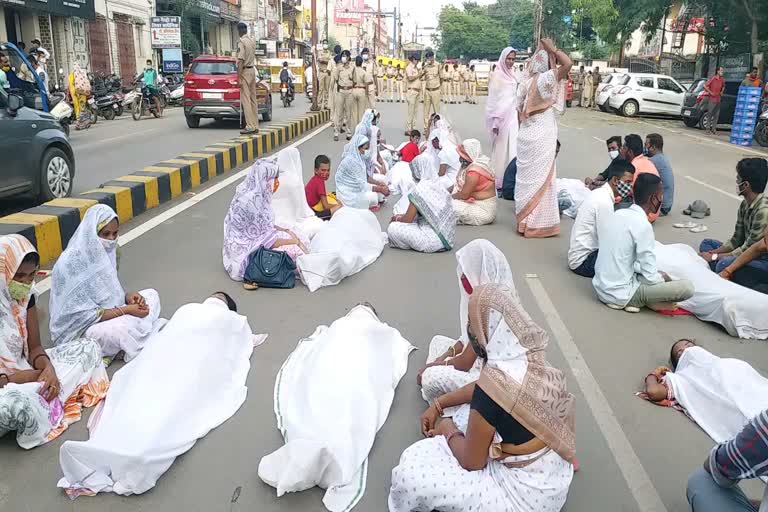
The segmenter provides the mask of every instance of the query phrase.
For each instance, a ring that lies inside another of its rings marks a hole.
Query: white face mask
[[[345,56],[340,58],[342,63],[346,63],[348,62],[348,58]]]
[[[117,239],[113,240],[103,239],[105,238],[99,238],[103,248],[109,253],[114,252],[116,249],[118,244]]]
[[[367,54],[363,54],[362,57],[363,60],[366,61],[369,59],[369,55]]]
[[[608,153],[611,160],[615,160],[619,155],[619,151],[617,150],[612,150],[608,152]]]

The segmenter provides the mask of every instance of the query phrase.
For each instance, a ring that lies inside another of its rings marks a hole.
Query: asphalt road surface
[[[277,371],[301,338],[313,332],[316,326],[333,322],[362,300],[374,304],[382,320],[394,326],[419,350],[411,354],[408,371],[397,389],[388,420],[379,433],[370,455],[367,489],[357,512],[385,511],[391,472],[404,448],[420,439],[419,417],[426,407],[415,381],[433,334],[459,335],[455,252],[429,255],[387,248],[376,263],[337,286],[311,293],[305,288],[248,292],[228,279],[221,262],[222,223],[239,178],[233,174],[209,185],[122,226],[121,278],[126,291],[154,287],[160,293],[165,318],[186,302],[199,301],[220,288],[232,294],[255,332],[269,332],[269,339],[252,355],[247,401],[235,415],[180,457],[152,490],[140,496],[123,497],[107,494],[70,502],[55,485],[59,478],[58,447],[66,439],[87,439],[85,418],[54,442],[28,452],[17,447],[12,435],[0,439],[0,509],[11,511],[263,511],[323,511],[321,489],[280,497],[257,477],[260,458],[282,445],[273,410],[273,389]],[[733,339],[720,328],[689,317],[666,317],[647,311],[634,315],[610,310],[596,300],[590,281],[569,272],[566,257],[571,220],[564,217],[560,237],[543,240],[524,240],[515,233],[514,204],[501,200],[495,225],[457,228],[457,248],[476,238],[487,238],[497,245],[509,260],[524,307],[550,334],[548,359],[567,373],[569,387],[577,399],[577,453],[582,469],[574,476],[565,510],[570,512],[621,511],[686,512],[685,486],[688,474],[702,463],[713,441],[681,413],[644,402],[634,396],[649,371],[668,362],[669,346],[680,337],[694,338],[717,355],[742,358],[768,375],[766,343]],[[604,139],[614,134],[661,132],[677,178],[674,213],[656,223],[656,236],[659,241],[697,244],[703,236],[672,228],[672,223],[687,219],[679,212],[694,199],[704,199],[712,208],[707,237],[729,238],[737,211],[735,164],[741,157],[760,152],[729,146],[669,121],[625,119],[617,116],[573,109],[561,120],[558,176],[566,177],[594,176],[609,164]],[[230,130],[184,131],[182,135],[152,133],[114,145],[137,158],[124,172],[143,164],[142,147],[152,148],[154,161],[192,148],[176,139],[200,136],[200,143],[207,144],[212,133],[230,136]],[[332,131],[326,127],[299,141],[306,180],[310,175],[314,156],[325,152],[336,166],[344,143],[332,143]],[[463,138],[478,137],[488,149],[484,128],[484,104],[445,107]],[[402,141],[405,104],[381,104],[383,135],[393,144]],[[385,230],[393,200],[377,215]],[[47,293],[40,299],[41,323],[47,323]],[[746,486],[748,494],[757,495],[760,487]],[[339,372],[355,361],[339,361]]]

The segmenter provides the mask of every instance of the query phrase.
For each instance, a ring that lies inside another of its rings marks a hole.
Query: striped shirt
[[[755,199],[750,205],[746,200],[742,201],[737,216],[737,220],[733,236],[722,247],[724,252],[728,252],[733,256],[738,256],[745,251],[755,243],[763,239],[768,225],[768,197],[761,193]]]
[[[712,449],[708,461],[708,468],[715,482],[722,487],[730,487],[736,484],[739,480],[755,478],[768,475],[768,410],[764,410],[749,422],[736,437]]]

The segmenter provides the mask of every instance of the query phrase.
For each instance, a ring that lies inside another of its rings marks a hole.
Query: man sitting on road
[[[620,148],[622,144],[622,140],[620,136],[612,136],[606,140],[606,144],[609,158],[610,158],[611,162],[617,159],[620,155]],[[594,178],[585,178],[584,183],[590,190],[594,190],[603,186],[604,185],[608,175],[608,168],[600,173]]]
[[[768,489],[764,492],[762,504],[750,501],[737,484],[741,480],[758,478],[768,475],[768,410],[765,410],[748,422],[736,437],[713,448],[703,466],[689,476],[686,493],[688,501],[693,511],[698,512],[753,512],[764,511],[768,505]]]
[[[657,310],[677,309],[676,303],[690,298],[694,291],[692,283],[686,280],[674,281],[666,274],[658,271],[656,263],[654,231],[647,218],[660,209],[662,198],[662,185],[659,177],[648,173],[638,175],[635,171],[634,203],[628,208],[616,212],[602,221],[598,227],[599,250],[595,266],[595,275],[592,282],[599,299],[612,309],[636,313],[644,306]]]
[[[654,133],[646,135],[645,148],[648,158],[653,164],[657,170],[662,181],[663,195],[664,193],[661,209],[661,216],[665,216],[669,214],[673,206],[674,194],[674,174],[669,161],[663,151],[663,137],[659,134]]]
[[[593,190],[580,206],[571,231],[570,246],[568,253],[569,268],[578,275],[591,278],[595,276],[595,264],[598,254],[598,226],[614,213],[615,197],[625,198],[631,193],[634,176],[634,168],[631,163],[617,158],[611,164],[606,171],[609,179],[600,188]]]
[[[700,256],[708,262],[713,271],[720,273],[753,245],[763,239],[768,225],[768,198],[764,194],[768,177],[768,160],[761,158],[744,158],[736,165],[738,193],[744,197],[738,211],[735,229],[731,239],[723,244],[719,240],[707,239],[702,241],[699,248]],[[748,265],[753,266],[759,265],[763,268],[768,267],[768,258],[762,256],[751,261]]]
[[[624,143],[620,149],[620,156],[627,161],[631,162],[635,168],[635,181],[642,174],[651,174],[659,177],[659,173],[652,161],[644,155],[644,145],[643,140],[638,134],[630,134],[624,137]],[[616,209],[621,209],[629,207],[632,203],[631,199],[626,199],[621,201]],[[648,220],[652,223],[659,217],[659,210],[649,213]]]

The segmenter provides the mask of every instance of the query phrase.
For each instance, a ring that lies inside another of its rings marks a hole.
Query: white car
[[[616,83],[617,84],[626,74],[624,73],[610,73],[603,76],[601,82],[598,86],[596,91],[597,101],[597,105],[600,110],[607,113],[608,101],[610,98],[610,93]]]
[[[670,76],[646,73],[629,73],[619,80],[612,88],[608,105],[613,109],[625,116],[630,117],[640,114],[665,114],[679,117],[684,102],[685,88],[676,80]]]

